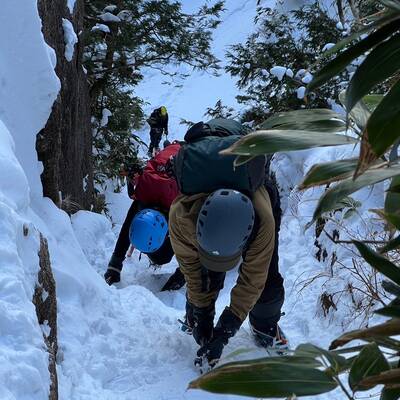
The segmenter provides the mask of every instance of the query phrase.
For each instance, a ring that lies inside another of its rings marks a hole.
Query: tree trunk
[[[57,204],[64,207],[74,205],[74,209],[66,209],[71,212],[79,208],[89,208],[93,202],[93,180],[92,139],[90,109],[90,99],[87,79],[82,64],[84,45],[81,40],[80,33],[83,29],[84,0],[76,0],[73,16],[69,11],[64,0],[38,0],[38,7],[42,22],[42,29],[46,42],[55,50],[57,58],[56,72],[61,82],[61,88],[58,98],[54,104],[50,117],[44,129],[38,134],[36,146],[39,160],[43,162],[44,170],[41,176],[44,196],[50,197]],[[79,40],[75,46],[73,58],[69,63],[65,57],[64,31],[62,21],[63,17],[72,23]]]
[[[49,365],[50,381],[49,400],[58,400],[58,381],[56,364],[58,347],[57,324],[57,305],[56,286],[52,270],[47,240],[40,233],[39,268],[38,279],[32,301],[35,306],[37,318],[40,325],[46,325],[47,330],[43,329],[43,336],[49,355]]]
[[[345,25],[345,20],[343,7],[342,0],[336,0],[337,8],[338,12],[338,16],[341,23],[344,28]]]

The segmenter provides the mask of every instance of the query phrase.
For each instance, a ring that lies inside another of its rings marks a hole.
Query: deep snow
[[[57,285],[59,343],[58,368],[60,399],[64,400],[201,399],[212,399],[216,396],[196,391],[186,391],[187,383],[198,375],[192,363],[197,347],[192,338],[180,331],[177,319],[183,317],[185,300],[184,289],[170,293],[158,292],[177,262],[156,271],[149,269],[145,255],[139,262],[137,252],[125,262],[121,283],[109,288],[102,278],[120,227],[130,203],[126,194],[107,193],[114,225],[105,216],[82,211],[70,218],[49,200],[41,198],[40,169],[35,150],[35,137],[46,121],[60,85],[54,73],[54,54],[43,41],[35,0],[27,0],[19,5],[12,0],[3,0],[0,24],[0,169],[2,174],[0,186],[0,399],[43,400],[48,396],[49,376],[42,332],[46,333],[46,327],[39,327],[31,300],[38,270],[38,231],[42,232],[48,240],[52,265]],[[340,149],[324,149],[279,155],[273,163],[284,193],[283,204],[285,215],[282,222],[280,242],[281,269],[284,276],[287,297],[282,325],[293,346],[308,340],[323,346],[340,333],[345,310],[339,309],[333,318],[328,319],[320,317],[318,301],[322,286],[317,282],[298,294],[297,282],[327,269],[315,259],[312,229],[304,233],[304,226],[309,220],[321,189],[299,193],[294,188],[309,167],[315,162],[349,156],[354,150],[348,147]],[[220,97],[226,105],[235,105],[236,87],[228,76],[217,78],[195,73],[181,89],[159,87],[160,77],[149,73],[142,89],[152,105],[167,104],[175,131],[182,133],[177,117],[200,120],[206,107],[212,106]],[[241,40],[249,32],[255,9],[254,1],[228,0],[224,24],[217,30],[215,46],[220,56],[225,45]],[[240,347],[254,349],[246,356],[262,356],[263,352],[254,348],[246,322],[225,350],[225,356]],[[236,272],[232,270],[217,303],[218,315],[229,301],[229,290],[236,280]],[[382,204],[381,194],[375,190],[362,192],[357,196],[366,200],[365,208]],[[323,399],[342,399],[340,391],[319,397]],[[185,2],[187,7],[195,6],[197,1]],[[349,255],[343,252],[338,255],[344,259]],[[220,399],[239,398],[221,395]],[[24,225],[29,235],[23,235]]]

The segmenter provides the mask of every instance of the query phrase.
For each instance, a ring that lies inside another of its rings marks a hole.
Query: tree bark
[[[84,48],[80,35],[83,29],[84,0],[76,0],[73,16],[71,15],[65,0],[38,0],[38,7],[42,22],[42,29],[46,43],[55,50],[57,58],[56,72],[61,82],[61,89],[45,128],[38,134],[36,146],[39,160],[43,162],[44,169],[41,176],[44,196],[50,197],[58,206],[74,205],[75,209],[80,208],[89,209],[93,201],[93,176],[92,141],[89,88],[86,75],[82,67],[82,60]],[[62,21],[63,17],[72,23],[79,40],[75,47],[73,59],[69,62],[65,57],[64,31]],[[66,209],[71,212],[75,210]]]
[[[338,16],[341,23],[344,28],[345,25],[345,20],[343,7],[342,0],[336,0],[337,8],[338,12]]]
[[[40,233],[39,267],[38,279],[32,301],[35,306],[39,325],[47,325],[48,331],[43,330],[43,336],[49,355],[49,365],[50,381],[49,400],[58,400],[58,381],[56,363],[58,347],[57,326],[57,307],[56,286],[52,270],[47,241]]]

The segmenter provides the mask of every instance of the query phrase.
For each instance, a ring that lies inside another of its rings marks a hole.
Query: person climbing
[[[171,157],[176,154],[180,147],[179,143],[172,143],[150,160],[144,168],[140,164],[128,170],[125,167],[121,174],[128,177],[128,192],[133,201],[129,209],[104,276],[107,283],[111,285],[120,281],[120,277],[127,251],[131,245],[149,258],[151,264],[158,266],[169,263],[174,255],[168,232],[168,213],[171,203],[179,193],[175,179],[171,177],[168,168],[168,163]],[[179,266],[160,291],[177,290],[185,284],[184,277]]]
[[[149,157],[152,157],[154,155],[154,151],[157,152],[159,151],[159,145],[163,134],[168,135],[168,114],[167,110],[165,106],[161,106],[161,107],[154,110],[153,111],[147,121],[150,126],[150,143],[148,153]]]
[[[265,170],[266,158],[258,157],[246,165],[232,169],[233,157],[221,156],[219,152],[239,139],[245,132],[240,124],[232,120],[217,119],[194,125],[185,136],[187,144],[182,147],[175,160],[175,171],[181,193],[171,205],[169,216],[169,227],[172,246],[187,283],[187,300],[184,327],[190,330],[199,347],[195,363],[200,365],[206,362],[211,368],[219,361],[224,347],[235,334],[248,315],[252,334],[257,344],[266,348],[287,349],[287,340],[278,324],[284,299],[283,279],[279,271],[278,243],[281,214],[279,193],[275,183],[266,177]],[[226,273],[239,265],[237,282],[231,291],[230,305],[225,308],[214,328],[215,302],[223,286]]]

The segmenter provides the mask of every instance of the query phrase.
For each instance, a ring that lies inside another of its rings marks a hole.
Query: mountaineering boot
[[[162,288],[161,291],[165,291],[178,290],[185,285],[185,278],[183,274],[180,269],[181,268],[177,268],[175,272],[171,275],[165,284]]]
[[[279,355],[284,355],[289,348],[288,340],[279,325],[277,323],[276,330],[276,335],[272,336],[266,333],[264,333],[256,329],[249,323],[251,332],[257,345],[264,348],[268,350],[271,349]]]

